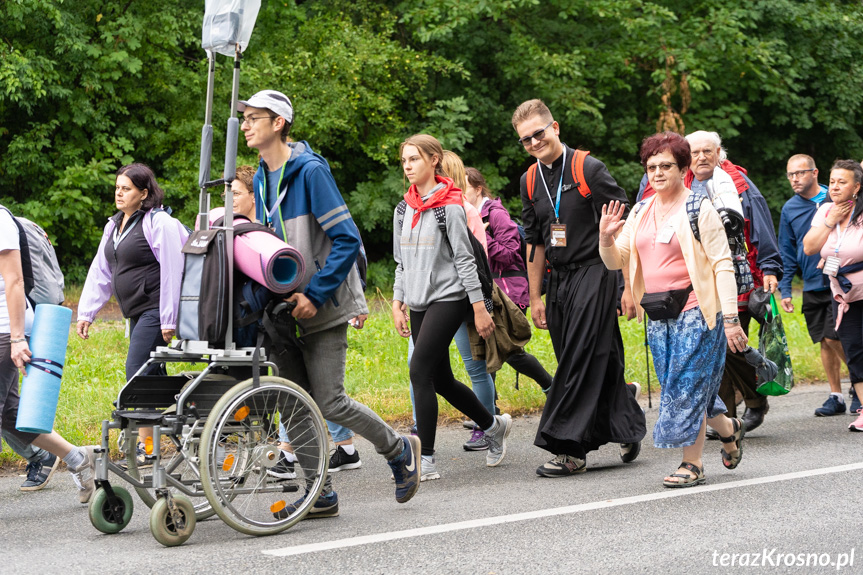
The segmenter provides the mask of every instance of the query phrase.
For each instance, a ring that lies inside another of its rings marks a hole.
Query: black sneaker
[[[851,402],[850,400],[849,415],[858,416],[861,412],[861,403],[860,399],[857,395],[853,386],[852,386],[849,391]]]
[[[586,470],[586,461],[582,459],[577,458],[564,454],[560,454],[541,466],[536,471],[537,475],[545,477],[560,477],[584,473]]]
[[[295,462],[291,461],[288,461],[284,453],[280,453],[280,458],[277,464],[273,467],[267,470],[267,474],[273,477],[284,479],[293,479],[297,477],[295,470]]]
[[[304,517],[304,519],[323,518],[334,517],[339,516],[338,497],[335,491],[331,491],[329,494],[319,496],[316,502]],[[282,511],[272,513],[276,519],[283,519],[288,517],[298,509],[308,495],[308,493],[293,503],[286,506]]]
[[[335,451],[332,455],[329,462],[329,472],[333,473],[345,470],[348,470],[360,468],[362,464],[357,450],[355,449],[353,455],[348,455],[341,445],[337,445]]]
[[[49,453],[47,457],[39,461],[29,463],[26,468],[26,479],[20,487],[20,491],[35,491],[43,489],[47,484],[53,474],[59,466],[61,459]]]

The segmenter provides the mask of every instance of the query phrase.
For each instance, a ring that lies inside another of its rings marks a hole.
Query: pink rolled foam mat
[[[250,278],[265,286],[274,293],[287,293],[297,288],[303,279],[305,271],[304,259],[298,250],[269,232],[258,230],[235,236],[234,241],[234,257],[235,267]],[[209,215],[211,224],[223,216],[225,208],[214,208]],[[249,221],[244,217],[234,213],[235,218],[234,227],[238,231]]]

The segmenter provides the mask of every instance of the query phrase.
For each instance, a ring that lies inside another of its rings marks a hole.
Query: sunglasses
[[[528,136],[523,137],[518,139],[518,142],[522,144],[525,148],[531,145],[533,140],[541,141],[545,138],[546,130],[555,122],[552,120],[543,128],[539,130]]]

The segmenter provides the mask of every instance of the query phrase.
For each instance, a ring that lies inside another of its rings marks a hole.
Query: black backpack
[[[226,239],[226,229],[211,229],[192,232],[182,250],[185,255],[184,269],[181,290],[177,334],[180,339],[206,341],[215,346],[223,344],[227,330],[229,309],[227,300],[228,282]],[[276,296],[259,291],[265,287],[235,272],[238,279],[234,291],[235,300],[234,311],[235,327],[248,327],[260,318],[251,319],[247,317],[265,307]],[[257,230],[277,235],[274,231],[263,225],[238,219],[234,229],[234,237]],[[214,228],[223,224],[221,217],[213,223]],[[250,284],[246,287],[247,282],[259,285],[259,290]],[[243,342],[249,341],[250,337],[246,334]]]
[[[477,269],[485,306],[488,312],[492,314],[493,308],[492,298],[493,284],[493,277],[485,251],[482,245],[476,237],[469,230],[468,233]],[[448,236],[446,226],[446,215],[444,206],[432,208],[440,230],[450,248],[451,255],[454,252]],[[397,206],[397,212],[399,216],[399,228],[401,229],[403,225],[403,221],[407,205],[403,199]]]

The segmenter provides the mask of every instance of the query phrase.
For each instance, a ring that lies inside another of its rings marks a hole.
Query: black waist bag
[[[641,306],[650,319],[655,321],[660,320],[676,319],[680,314],[685,306],[688,299],[689,294],[693,289],[692,284],[686,288],[662,292],[648,293],[644,294],[640,303]]]

